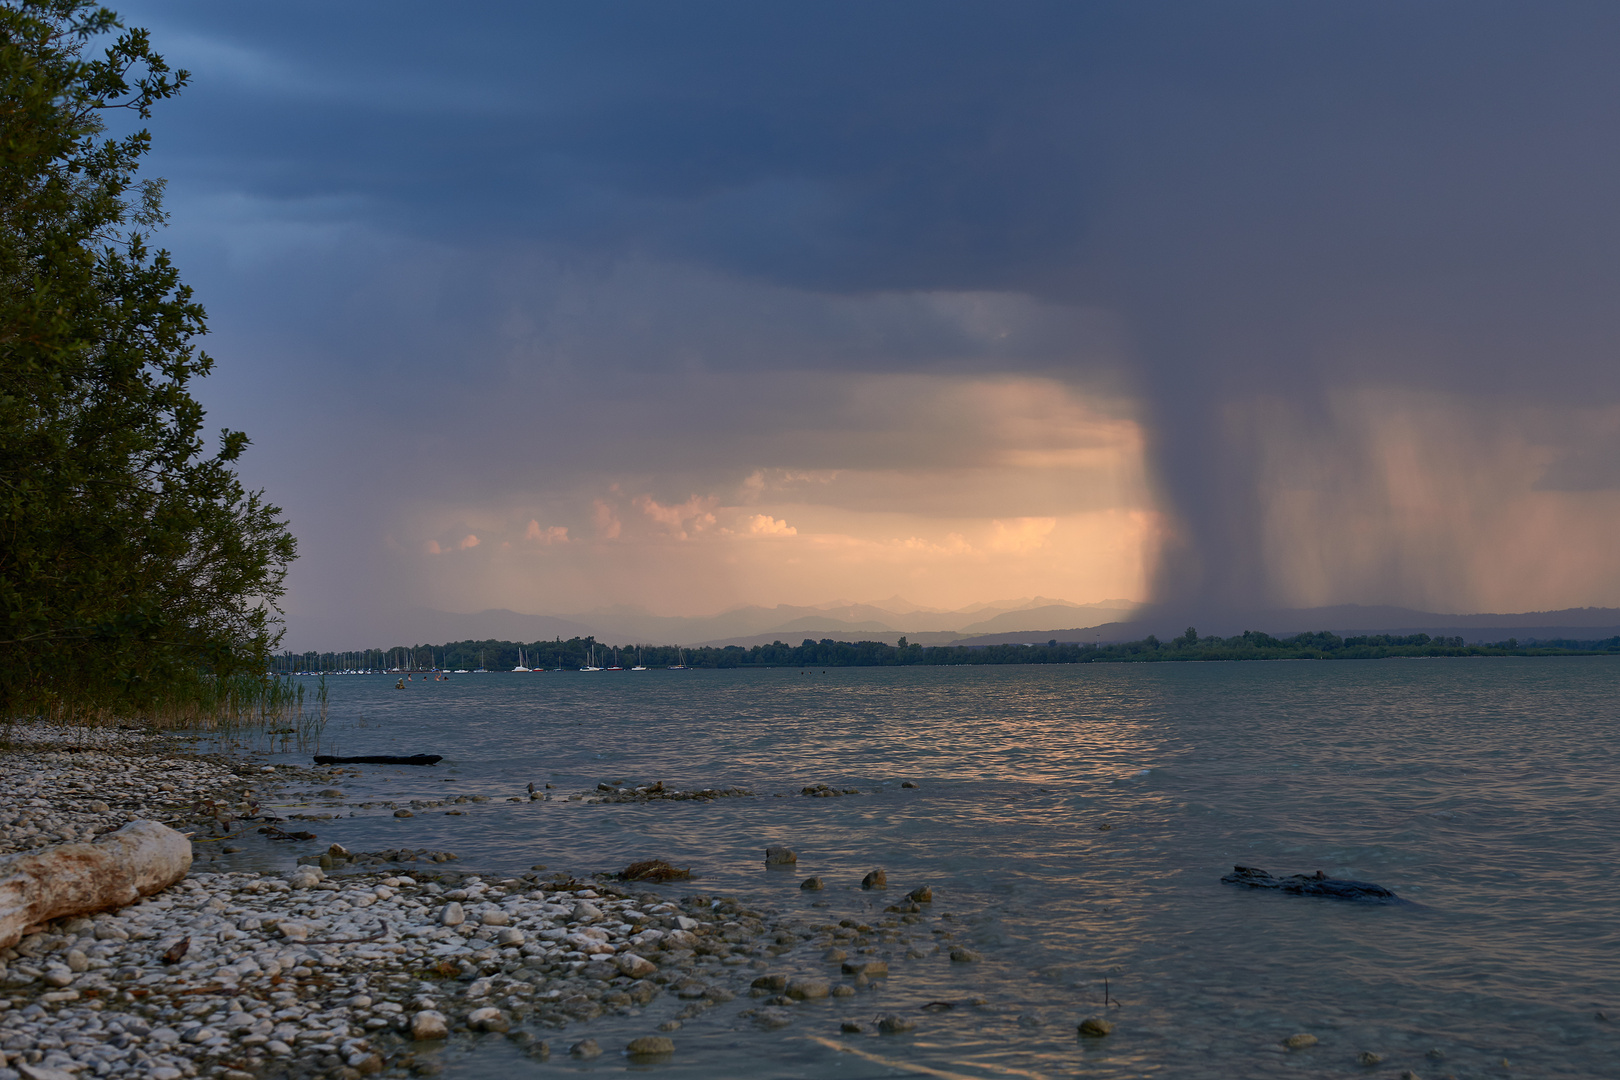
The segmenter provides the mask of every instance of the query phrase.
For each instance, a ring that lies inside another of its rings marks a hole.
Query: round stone
[[[420,1041],[424,1040],[443,1039],[448,1036],[448,1028],[445,1016],[436,1010],[426,1009],[417,1012],[412,1019],[411,1030],[413,1039]]]
[[[643,1036],[632,1040],[626,1045],[625,1053],[632,1057],[653,1057],[673,1054],[675,1047],[673,1042],[670,1038],[663,1036]]]

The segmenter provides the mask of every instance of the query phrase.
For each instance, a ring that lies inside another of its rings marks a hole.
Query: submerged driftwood
[[[315,764],[327,765],[334,764],[383,764],[425,766],[434,765],[443,759],[441,755],[418,754],[409,756],[370,755],[364,756],[344,756],[316,755],[313,760]]]
[[[121,907],[166,888],[186,875],[192,863],[192,847],[188,837],[155,821],[138,820],[93,842],[61,844],[0,858],[0,947],[11,947],[32,927],[54,919]]]
[[[1321,870],[1312,875],[1293,875],[1281,878],[1274,877],[1262,869],[1235,866],[1233,872],[1222,877],[1223,883],[1261,889],[1275,890],[1294,895],[1314,896],[1367,903],[1390,904],[1409,904],[1391,890],[1376,884],[1345,879],[1328,878]]]

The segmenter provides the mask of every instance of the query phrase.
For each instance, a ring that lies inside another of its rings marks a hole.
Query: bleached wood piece
[[[118,908],[162,890],[187,875],[192,862],[191,842],[184,835],[155,821],[137,820],[90,843],[66,843],[0,858],[0,948],[14,946],[29,929],[54,919]]]

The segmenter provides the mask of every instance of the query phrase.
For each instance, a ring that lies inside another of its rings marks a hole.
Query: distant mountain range
[[[1191,625],[1203,635],[1233,636],[1252,629],[1281,637],[1302,632],[1327,630],[1341,635],[1426,633],[1432,636],[1460,636],[1470,643],[1493,642],[1516,638],[1524,642],[1555,639],[1596,640],[1620,635],[1620,609],[1591,607],[1522,613],[1444,614],[1390,606],[1341,605],[1290,609],[1256,609],[1246,612],[1196,612],[1170,605],[1139,605],[1127,619],[1086,626],[960,636],[956,645],[1059,642],[1113,642],[1139,640],[1151,634],[1164,638],[1182,633]]]
[[[816,606],[744,606],[707,617],[660,616],[624,605],[565,615],[531,615],[498,608],[467,614],[414,607],[387,619],[386,641],[309,641],[336,636],[336,628],[293,617],[288,647],[367,648],[474,640],[532,641],[590,635],[609,644],[756,645],[778,640],[795,645],[806,639],[873,640],[896,644],[901,637],[923,645],[1128,641],[1154,634],[1167,639],[1194,625],[1201,634],[1235,635],[1251,629],[1282,636],[1303,631],[1329,630],[1341,634],[1385,633],[1460,636],[1470,642],[1567,638],[1590,640],[1620,635],[1620,608],[1584,608],[1512,614],[1446,614],[1389,606],[1342,605],[1316,608],[1256,609],[1246,612],[1197,612],[1173,605],[1144,605],[1121,599],[1084,604],[1042,597],[1027,597],[948,610],[925,608],[896,597],[872,605],[838,601]]]

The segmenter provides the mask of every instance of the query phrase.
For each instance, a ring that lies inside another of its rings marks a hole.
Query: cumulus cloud
[[[774,518],[767,514],[754,514],[747,519],[749,534],[756,536],[791,536],[796,535],[798,530],[785,521]]]
[[[711,528],[718,522],[712,509],[717,501],[715,497],[693,495],[680,504],[668,505],[662,504],[648,494],[635,496],[632,502],[648,518],[664,527],[670,535],[679,540],[686,540]]]
[[[529,541],[547,545],[569,543],[569,529],[565,526],[550,526],[543,529],[537,519],[530,519],[524,534],[524,539]]]
[[[599,498],[594,500],[592,505],[593,509],[592,517],[599,537],[603,539],[615,539],[619,537],[622,531],[622,523],[611,507],[603,500]]]

